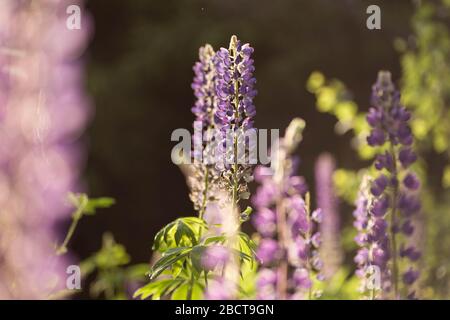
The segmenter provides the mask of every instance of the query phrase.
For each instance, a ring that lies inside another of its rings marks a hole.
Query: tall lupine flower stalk
[[[199,61],[194,65],[193,69],[195,74],[192,85],[196,99],[195,105],[191,109],[196,117],[194,124],[194,161],[192,173],[188,179],[191,189],[190,197],[194,205],[194,207],[199,213],[199,217],[203,218],[206,207],[209,201],[214,201],[216,196],[218,184],[218,173],[214,164],[214,153],[215,149],[214,140],[215,135],[214,132],[215,126],[214,115],[216,111],[217,99],[215,93],[216,72],[214,62],[215,52],[211,46],[208,44],[199,49]]]
[[[70,217],[70,209],[64,203],[68,192],[76,188],[79,166],[79,148],[73,143],[84,127],[87,117],[87,104],[82,88],[82,66],[76,59],[85,45],[89,27],[86,20],[82,20],[81,30],[69,30],[66,26],[66,8],[71,4],[81,5],[81,1],[26,1],[4,0],[0,2],[0,161],[0,299],[16,298],[46,298],[66,283],[67,257],[55,258],[55,245],[60,237],[54,226],[58,221]]]
[[[298,160],[293,154],[297,146],[302,141],[302,134],[305,124],[302,119],[297,118],[292,121],[287,130],[284,138],[280,140],[273,162],[273,172],[270,168],[259,166],[255,174],[256,181],[261,184],[252,200],[256,208],[253,222],[261,237],[257,253],[258,257],[262,264],[257,281],[258,299],[269,299],[312,298],[315,293],[313,289],[313,281],[314,273],[322,268],[322,264],[318,252],[320,244],[320,234],[315,232],[316,226],[321,220],[321,210],[310,212],[309,194],[303,178],[296,175]]]
[[[323,261],[324,266],[323,271],[324,278],[330,279],[337,272],[341,265],[343,257],[340,235],[340,219],[338,205],[338,201],[334,189],[333,176],[335,169],[335,161],[331,154],[321,154],[316,162],[315,171],[316,191],[317,207],[322,209],[323,219],[320,225],[320,233],[322,237],[322,242],[320,250],[320,255]]]
[[[372,147],[380,147],[381,150],[377,156],[374,164],[375,168],[379,173],[372,183],[370,191],[375,199],[370,213],[380,221],[380,228],[388,228],[390,253],[383,259],[391,258],[390,265],[393,298],[398,299],[405,296],[414,297],[414,292],[408,289],[417,279],[420,273],[409,264],[418,260],[421,254],[407,239],[413,234],[414,230],[411,218],[415,214],[420,211],[421,205],[418,193],[420,183],[416,175],[410,170],[410,166],[416,161],[417,157],[412,148],[413,138],[409,124],[411,114],[400,103],[400,95],[392,82],[390,73],[386,71],[381,71],[375,84],[372,89],[372,105],[367,116],[367,120],[372,129],[367,141]],[[400,280],[403,280],[404,287],[400,293]],[[401,275],[401,265],[407,267]],[[401,258],[409,260],[402,263]]]
[[[215,115],[215,121],[220,133],[218,139],[218,154],[221,158],[217,164],[218,168],[222,171],[222,185],[227,188],[230,194],[231,201],[236,207],[240,199],[247,199],[249,195],[247,183],[252,180],[252,166],[250,157],[256,146],[251,144],[257,139],[249,139],[248,133],[256,134],[253,128],[253,118],[256,113],[253,100],[257,93],[254,87],[256,81],[253,76],[254,68],[251,56],[254,50],[249,44],[243,44],[233,35],[228,49],[222,48],[216,53],[215,64],[217,75],[215,88],[218,100]]]

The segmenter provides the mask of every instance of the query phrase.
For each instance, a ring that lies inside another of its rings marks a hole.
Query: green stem
[[[187,294],[187,300],[192,300],[193,289],[195,281],[194,273],[192,271],[191,273],[190,286],[189,286]]]
[[[370,290],[371,294],[370,300],[371,298],[371,300],[375,300],[375,295],[376,297],[375,290],[377,290],[373,287],[371,291]]]
[[[207,273],[205,270],[204,274],[205,288],[208,288],[208,278]]]
[[[392,280],[394,288],[394,300],[399,298],[398,292],[399,294],[398,281],[398,267],[396,235],[395,228],[394,228],[396,221],[397,202],[398,190],[398,185],[396,184],[393,191],[393,204],[390,221],[391,225],[390,230],[392,246],[393,264]],[[390,150],[392,154],[394,166],[392,175],[397,179],[397,161],[395,152],[394,147],[392,141],[391,142]]]
[[[309,192],[307,192],[305,197],[306,215],[308,228],[307,230],[306,237],[307,241],[310,241],[311,237],[311,226],[310,207],[310,196]],[[311,283],[311,285],[308,292],[308,298],[309,300],[313,300],[313,293],[312,295],[313,290],[313,286]],[[308,271],[312,272],[312,268],[310,258],[308,253],[307,261],[306,261],[308,269]],[[312,274],[309,275],[312,276]]]
[[[205,174],[204,183],[204,187],[203,194],[202,205],[199,211],[199,218],[202,219],[203,219],[204,213],[206,209],[207,202],[207,198],[209,185],[209,170],[207,166],[205,166],[204,176]]]
[[[67,251],[67,246],[75,231],[79,221],[81,219],[85,206],[81,204],[73,214],[72,217],[72,222],[70,226],[67,234],[62,244],[57,248],[56,253],[57,255],[61,255],[66,253]]]
[[[238,190],[239,186],[237,174],[238,174],[238,166],[237,162],[238,150],[238,143],[236,135],[236,130],[234,130],[235,135],[234,138],[234,151],[233,149],[234,154],[233,177],[233,184],[232,197],[233,209],[237,209],[238,201]],[[236,129],[236,122],[239,117],[239,109],[238,111],[239,103],[239,82],[236,80],[234,83],[234,104],[235,110],[234,114],[235,118],[235,122],[233,125],[233,129]],[[233,48],[232,53],[233,58],[236,59],[237,51],[236,53],[236,48]]]

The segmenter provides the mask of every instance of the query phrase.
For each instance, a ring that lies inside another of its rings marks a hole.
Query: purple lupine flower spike
[[[253,100],[257,93],[254,87],[256,81],[253,75],[254,69],[252,56],[253,48],[248,44],[243,44],[233,35],[228,49],[222,48],[215,55],[215,66],[217,73],[215,88],[218,100],[215,115],[215,125],[220,131],[218,139],[217,157],[218,161],[217,166],[222,173],[222,183],[230,192],[232,202],[236,203],[241,199],[247,199],[249,195],[247,183],[252,180],[252,171],[253,167],[248,157],[256,151],[256,145],[248,142],[245,135],[253,130],[253,119],[256,113]]]
[[[191,110],[196,117],[196,121],[201,121],[204,129],[214,123],[215,105],[216,105],[215,90],[216,73],[214,63],[214,59],[215,53],[211,45],[207,44],[199,49],[199,61],[195,63],[193,69],[195,74],[192,85],[196,99],[195,105],[193,106]]]
[[[194,132],[193,141],[194,148],[193,152],[194,162],[189,173],[188,182],[191,191],[190,198],[194,205],[194,209],[198,211],[200,217],[203,217],[208,202],[215,201],[217,193],[217,186],[219,175],[213,164],[215,147],[214,135],[213,131],[215,127],[214,116],[217,104],[217,99],[215,90],[216,70],[214,65],[215,53],[212,47],[208,44],[199,49],[199,61],[193,66],[194,76],[192,86],[196,99],[195,104],[191,110],[196,117],[193,128],[199,132]],[[207,137],[206,142],[204,137]]]
[[[418,177],[410,170],[410,166],[417,160],[417,156],[412,150],[413,138],[409,122],[411,115],[409,111],[400,104],[400,95],[392,82],[390,73],[386,71],[380,71],[377,80],[372,89],[372,105],[367,116],[367,120],[372,129],[367,140],[370,146],[379,147],[380,151],[375,160],[374,166],[380,173],[371,183],[370,190],[373,201],[368,214],[373,220],[369,225],[372,229],[366,240],[370,242],[374,240],[382,247],[390,248],[390,255],[376,251],[371,251],[373,258],[384,264],[387,258],[390,262],[388,273],[392,276],[390,281],[394,299],[400,298],[400,282],[402,278],[406,292],[408,288],[413,292],[412,285],[418,277],[418,272],[413,268],[406,271],[401,275],[400,264],[400,258],[408,259],[412,262],[417,260],[421,253],[408,243],[412,241],[407,239],[414,233],[414,227],[411,219],[421,208],[418,192],[420,185]],[[387,231],[390,239],[377,239]]]

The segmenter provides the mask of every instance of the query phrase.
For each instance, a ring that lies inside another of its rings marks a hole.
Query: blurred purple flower
[[[229,249],[223,246],[218,245],[214,245],[206,248],[206,249],[201,258],[202,265],[206,270],[211,271],[218,267],[223,267],[227,262],[230,256]]]
[[[323,260],[324,268],[323,273],[326,278],[331,278],[338,270],[342,262],[343,256],[340,235],[340,217],[338,209],[338,200],[335,194],[333,179],[333,175],[335,170],[335,159],[329,154],[321,154],[318,159],[315,166],[316,195],[317,205],[320,209],[313,212],[312,216],[314,220],[320,223],[320,230],[322,241],[320,248],[320,255]]]
[[[0,2],[2,21],[0,25],[0,65],[0,132],[0,204],[2,208],[0,242],[0,299],[20,298],[42,299],[59,290],[65,288],[66,268],[71,259],[67,257],[55,257],[54,245],[61,237],[55,227],[58,221],[70,218],[70,209],[64,202],[69,191],[75,191],[80,188],[78,179],[80,161],[82,157],[80,145],[75,142],[83,130],[89,116],[89,102],[83,91],[82,62],[78,59],[85,48],[92,26],[88,12],[83,11],[80,29],[69,30],[66,26],[66,8],[73,3],[82,7],[82,1],[48,1],[31,5],[27,2],[7,0]]]

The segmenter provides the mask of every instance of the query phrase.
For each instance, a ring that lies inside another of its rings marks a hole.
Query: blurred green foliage
[[[62,244],[56,249],[56,253],[59,255],[65,254],[67,251],[67,246],[75,231],[79,221],[83,216],[88,215],[93,215],[96,213],[96,209],[101,208],[108,208],[112,206],[116,201],[112,198],[104,197],[92,199],[89,198],[87,194],[81,193],[83,194],[68,193],[68,202],[76,209],[72,215],[72,222],[69,228],[66,236]]]
[[[124,246],[115,242],[111,233],[105,233],[103,236],[103,244],[101,249],[90,257],[84,260],[80,265],[83,277],[94,276],[93,280],[90,284],[89,291],[90,295],[94,298],[102,297],[108,299],[129,299],[134,291],[146,278],[145,274],[148,269],[148,264],[140,264],[128,266],[130,259]]]

